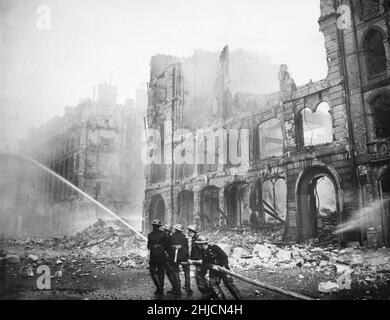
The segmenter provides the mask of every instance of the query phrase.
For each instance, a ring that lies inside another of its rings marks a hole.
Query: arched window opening
[[[149,211],[149,223],[151,224],[153,220],[157,219],[161,221],[161,223],[165,224],[165,203],[161,195],[157,194],[152,198]]]
[[[300,241],[304,241],[315,240],[321,243],[339,243],[346,235],[346,231],[335,233],[341,222],[341,204],[339,196],[340,187],[337,183],[336,178],[328,169],[316,166],[309,169],[303,174],[298,183],[297,195],[298,203],[298,225]],[[355,235],[349,234],[350,239],[358,240]]]
[[[374,120],[376,138],[381,139],[390,138],[390,125],[389,127],[390,119],[390,96],[386,95],[380,95],[373,100],[370,104]]]
[[[367,35],[364,42],[365,53],[366,59],[367,69],[368,75],[370,78],[385,72],[387,69],[387,62],[385,48],[382,35],[379,31],[375,30],[371,30]]]
[[[390,170],[388,169],[380,178],[378,182],[379,193],[380,199],[380,215],[374,215],[374,217],[370,217],[375,219],[374,223],[378,225],[378,224],[382,224],[383,228],[383,241],[386,245],[390,245]]]
[[[287,185],[285,180],[281,178],[276,181],[275,186],[275,196],[276,202],[275,200],[276,205],[275,209],[278,214],[278,216],[282,218],[284,220],[286,219],[287,205]]]
[[[262,159],[275,156],[279,156],[283,155],[283,137],[281,121],[278,119],[272,119],[259,125],[258,129],[259,139],[259,149],[260,159]]]
[[[249,192],[249,184],[242,182],[237,182],[227,187],[225,194],[226,204],[227,202],[228,225],[232,228],[240,226],[248,226],[250,222]]]
[[[336,193],[334,185],[330,178],[324,176],[318,180],[314,186],[314,193],[316,200],[314,201],[317,214],[317,235],[320,241],[325,241],[334,238],[333,234],[336,229],[337,223],[337,214]]]
[[[202,190],[201,199],[201,219],[200,223],[201,223],[202,230],[209,230],[220,226],[220,222],[219,199],[219,188],[212,186],[206,188]]]
[[[278,222],[273,215],[285,220],[286,216],[287,194],[287,186],[285,180],[280,178],[274,182],[268,180],[263,183],[262,190],[262,194],[263,204],[265,215],[265,222]]]
[[[358,8],[359,6],[361,16],[364,18],[371,14],[376,13],[379,11],[379,7],[380,5],[379,0],[359,0],[358,3]]]
[[[194,222],[194,196],[193,192],[187,191],[181,191],[178,196],[178,200],[179,216],[177,220],[178,222],[187,226],[193,224]]]
[[[331,119],[329,104],[325,102],[321,102],[314,113],[310,108],[306,108],[301,111],[303,131],[304,141],[304,146],[311,146],[329,143],[333,141],[332,122],[332,117]]]
[[[267,213],[267,208],[269,211],[271,206],[273,208],[275,201],[274,194],[273,185],[271,181],[266,181],[263,183],[262,190],[263,202],[266,213]],[[275,220],[268,214],[266,214],[265,217],[265,222],[270,222]]]

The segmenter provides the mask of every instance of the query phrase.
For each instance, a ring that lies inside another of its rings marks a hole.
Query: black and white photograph
[[[256,301],[390,301],[390,0],[0,0],[0,301],[31,300],[99,300],[144,301],[139,305],[145,320],[167,315],[171,318],[248,317],[246,303]]]

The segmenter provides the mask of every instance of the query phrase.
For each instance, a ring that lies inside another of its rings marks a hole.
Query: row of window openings
[[[45,191],[46,196],[48,197],[50,196],[55,199],[65,199],[72,196],[77,194],[77,192],[65,184],[54,177],[50,177],[46,178],[42,177],[34,184],[38,190]],[[79,186],[79,176],[72,176],[69,181],[77,187]],[[29,194],[29,199],[32,200],[33,196]]]
[[[71,175],[74,171],[78,171],[79,170],[80,160],[80,155],[77,154],[75,158],[76,159],[70,158],[65,160],[60,163],[58,163],[53,166],[52,165],[52,170],[53,170],[60,175],[66,178],[69,174]]]
[[[300,116],[302,124],[303,140],[304,146],[311,146],[329,143],[333,142],[332,117],[331,119],[329,104],[325,102],[318,105],[315,112],[308,108],[301,111]],[[283,149],[284,145],[283,140],[282,125],[280,119],[273,119],[261,124],[258,128],[258,141],[255,142],[259,147],[259,158],[262,159],[279,156],[283,155]],[[175,177],[180,178],[192,176],[194,172],[194,167],[190,164],[185,165],[176,165]],[[214,164],[199,164],[198,167],[198,173],[214,172],[218,170],[219,155],[216,151]],[[156,165],[152,167],[152,183],[163,180],[166,177],[165,166]],[[237,157],[241,157],[241,138],[239,134],[237,138],[237,147],[236,151]],[[204,157],[205,163],[207,163],[207,140],[204,141]],[[217,150],[219,150],[219,139],[216,137],[215,145]],[[228,164],[228,167],[234,167],[234,164]],[[184,150],[181,156],[185,156]],[[162,141],[162,151],[164,144]]]
[[[330,113],[329,105],[325,102],[319,104],[315,112],[308,108],[306,108],[300,112],[302,123],[304,146],[311,146],[324,144],[333,142],[333,130],[332,119]],[[262,159],[274,156],[281,156],[283,153],[283,141],[282,124],[279,119],[273,119],[259,125],[257,132],[258,136],[259,154],[260,158]],[[237,137],[235,136],[232,138],[237,140],[237,147],[235,151],[239,158],[241,155],[241,136],[239,132]],[[215,154],[215,163],[218,163],[219,155],[219,138],[218,135],[215,139],[215,149],[217,150]],[[205,138],[203,145],[205,163],[208,163],[207,158],[208,154],[207,145],[207,138]],[[182,154],[183,158],[185,155],[185,151],[183,148]],[[229,146],[229,141],[226,145]]]
[[[79,146],[80,144],[80,135],[78,135],[77,138],[75,137],[70,138],[65,141],[57,146],[55,146],[53,151],[47,153],[46,157],[44,158],[44,162],[47,164],[51,163],[52,159],[56,159],[57,157],[67,153],[73,150]]]

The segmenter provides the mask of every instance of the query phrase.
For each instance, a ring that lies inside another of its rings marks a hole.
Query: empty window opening
[[[375,129],[376,138],[379,139],[390,138],[390,125],[389,127],[390,119],[390,96],[386,95],[380,95],[371,102],[370,105],[373,113]]]
[[[329,104],[325,102],[321,102],[314,113],[310,108],[306,108],[301,111],[304,143],[304,146],[311,146],[329,143],[333,142],[332,121],[332,117],[331,119]]]
[[[383,241],[386,245],[390,245],[390,170],[388,169],[381,177],[379,181],[379,193],[381,200],[381,204],[380,221],[376,222],[382,226],[383,234]]]
[[[384,73],[387,69],[387,62],[385,48],[383,41],[384,41],[382,34],[377,30],[371,30],[367,35],[364,42],[364,46],[368,75],[369,77],[373,77],[380,74]]]
[[[327,177],[325,176],[317,180],[314,190],[315,202],[315,207],[317,219],[317,237],[320,242],[336,239],[335,235],[332,233],[336,230],[337,224],[337,213],[336,198],[335,189],[332,181]]]
[[[262,193],[263,205],[265,216],[265,223],[278,223],[282,221],[280,219],[285,221],[286,217],[287,186],[285,180],[281,178],[275,181],[277,182],[265,181],[262,186]]]
[[[150,207],[149,218],[150,223],[151,225],[152,221],[157,219],[160,220],[162,224],[165,224],[165,203],[161,195],[155,195],[152,199]]]
[[[216,187],[210,187],[202,190],[201,201],[202,206],[201,209],[201,222],[202,230],[207,230],[219,227],[221,226],[220,221],[219,197],[219,189]]]
[[[327,170],[322,168],[312,167],[302,178],[299,185],[298,192],[299,233],[301,241],[308,241],[313,240],[325,244],[336,244],[343,238],[342,234],[334,234],[340,222],[339,204],[338,195],[335,182],[332,176],[327,174]]]
[[[227,222],[228,226],[232,228],[240,226],[249,226],[250,222],[249,185],[245,183],[234,183],[233,185],[229,186],[226,190],[225,196],[227,201],[227,210],[228,220]]]
[[[183,191],[178,194],[179,211],[179,215],[177,221],[182,224],[187,226],[193,224],[194,222],[194,196],[193,192],[187,191]]]
[[[272,119],[259,125],[258,129],[259,139],[259,151],[260,159],[262,159],[275,156],[279,156],[283,155],[283,136],[281,122],[279,119]]]

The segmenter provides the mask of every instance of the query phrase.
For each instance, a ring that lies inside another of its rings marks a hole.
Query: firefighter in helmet
[[[201,245],[201,260],[196,262],[208,265],[216,265],[224,268],[230,271],[228,257],[224,251],[217,245],[213,244],[209,244],[209,241],[206,237],[200,236],[196,242],[197,244]],[[211,290],[212,290],[216,299],[221,300],[225,300],[225,296],[219,285],[222,280],[227,289],[228,289],[235,299],[239,300],[243,299],[239,291],[235,285],[232,277],[222,272],[210,269],[209,273],[210,283]]]
[[[181,295],[180,272],[180,265],[182,265],[184,271],[185,277],[185,282],[186,294],[191,295],[192,293],[190,283],[190,267],[188,263],[189,253],[188,240],[184,234],[184,227],[180,224],[176,224],[174,227],[174,232],[171,237],[169,255],[169,261],[174,271],[173,273],[174,275],[175,283],[177,286],[174,294],[179,296]]]
[[[202,294],[202,298],[207,300],[211,298],[212,293],[209,282],[206,278],[207,273],[208,269],[204,265],[196,264],[195,267],[195,276],[197,287],[201,294]],[[199,239],[198,230],[197,225],[189,225],[187,228],[189,239],[191,239],[190,259],[196,261],[202,259],[201,247],[202,246],[195,242]]]
[[[165,268],[166,274],[171,284],[172,288],[170,291],[167,291],[168,294],[175,294],[178,290],[176,289],[180,287],[180,284],[177,283],[177,280],[174,273],[174,267],[171,262],[170,264],[169,257],[170,247],[171,243],[172,231],[172,226],[169,224],[165,224],[163,227],[163,231],[165,235],[167,242],[166,254],[167,258],[165,265]]]
[[[165,269],[166,259],[167,261],[166,251],[168,244],[167,239],[163,231],[159,230],[162,225],[160,220],[153,220],[152,225],[153,229],[151,233],[149,233],[147,247],[150,251],[149,262],[149,268],[151,277],[156,287],[155,295],[159,296],[163,295],[164,283]]]

